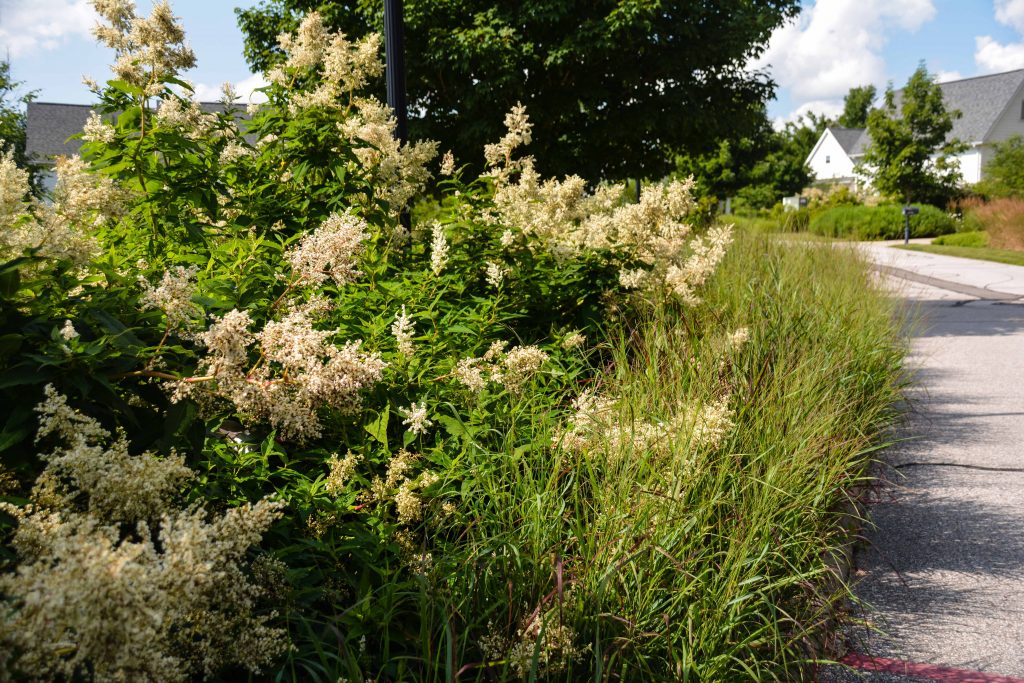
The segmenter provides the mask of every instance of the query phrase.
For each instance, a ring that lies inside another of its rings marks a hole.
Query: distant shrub
[[[772,232],[779,232],[782,221],[780,218],[731,214],[718,216],[718,222],[722,224],[735,226],[736,229],[748,232],[759,232],[763,233]]]
[[[801,208],[795,211],[790,211],[782,213],[782,227],[785,232],[805,232],[808,230],[812,213],[808,208]]]
[[[989,246],[994,248],[1024,251],[1024,199],[1004,198],[975,204],[966,211],[965,216],[971,216],[971,221],[975,223],[988,234]]]
[[[970,247],[978,248],[989,246],[989,238],[986,232],[978,231],[971,231],[969,232],[959,232],[938,237],[932,243],[938,245]]]
[[[883,205],[878,207],[858,206],[839,206],[824,210],[809,220],[809,231],[818,234],[829,237],[868,240],[896,239],[903,236],[904,220],[900,205]],[[919,214],[911,218],[911,237],[931,237],[956,232],[956,221],[942,211],[932,206],[921,205]]]

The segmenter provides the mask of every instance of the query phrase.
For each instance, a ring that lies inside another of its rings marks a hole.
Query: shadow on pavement
[[[920,318],[914,329],[915,336],[926,338],[931,337],[964,336],[996,336],[1013,334],[1024,330],[1024,303],[1012,303],[984,301],[969,299],[956,299],[952,300],[915,300],[912,304]]]

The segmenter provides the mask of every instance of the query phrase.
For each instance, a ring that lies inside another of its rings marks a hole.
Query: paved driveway
[[[910,365],[914,371],[914,383],[908,394],[909,416],[901,431],[902,443],[886,452],[881,473],[888,482],[874,492],[869,512],[876,527],[867,532],[867,546],[857,554],[857,595],[872,607],[862,615],[871,628],[855,628],[849,635],[855,653],[928,666],[916,668],[917,677],[833,672],[822,677],[832,681],[999,681],[1024,680],[1024,267],[905,251],[874,243],[863,247],[871,260],[886,269],[888,282],[920,313],[920,324],[914,335]]]

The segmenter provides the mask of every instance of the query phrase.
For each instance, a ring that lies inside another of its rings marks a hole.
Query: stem
[[[140,370],[122,373],[111,376],[116,379],[131,377],[151,377],[179,381],[187,383],[197,383],[211,381],[217,378],[213,375],[182,378],[167,372],[151,370]]]
[[[273,303],[270,307],[271,311],[275,310],[282,301],[286,295],[296,287],[301,280],[301,275],[288,284],[285,290],[281,294]]]

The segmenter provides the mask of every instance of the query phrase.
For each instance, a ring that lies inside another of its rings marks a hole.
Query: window
[[[830,162],[830,155],[826,155],[825,162],[827,164],[831,163]]]

